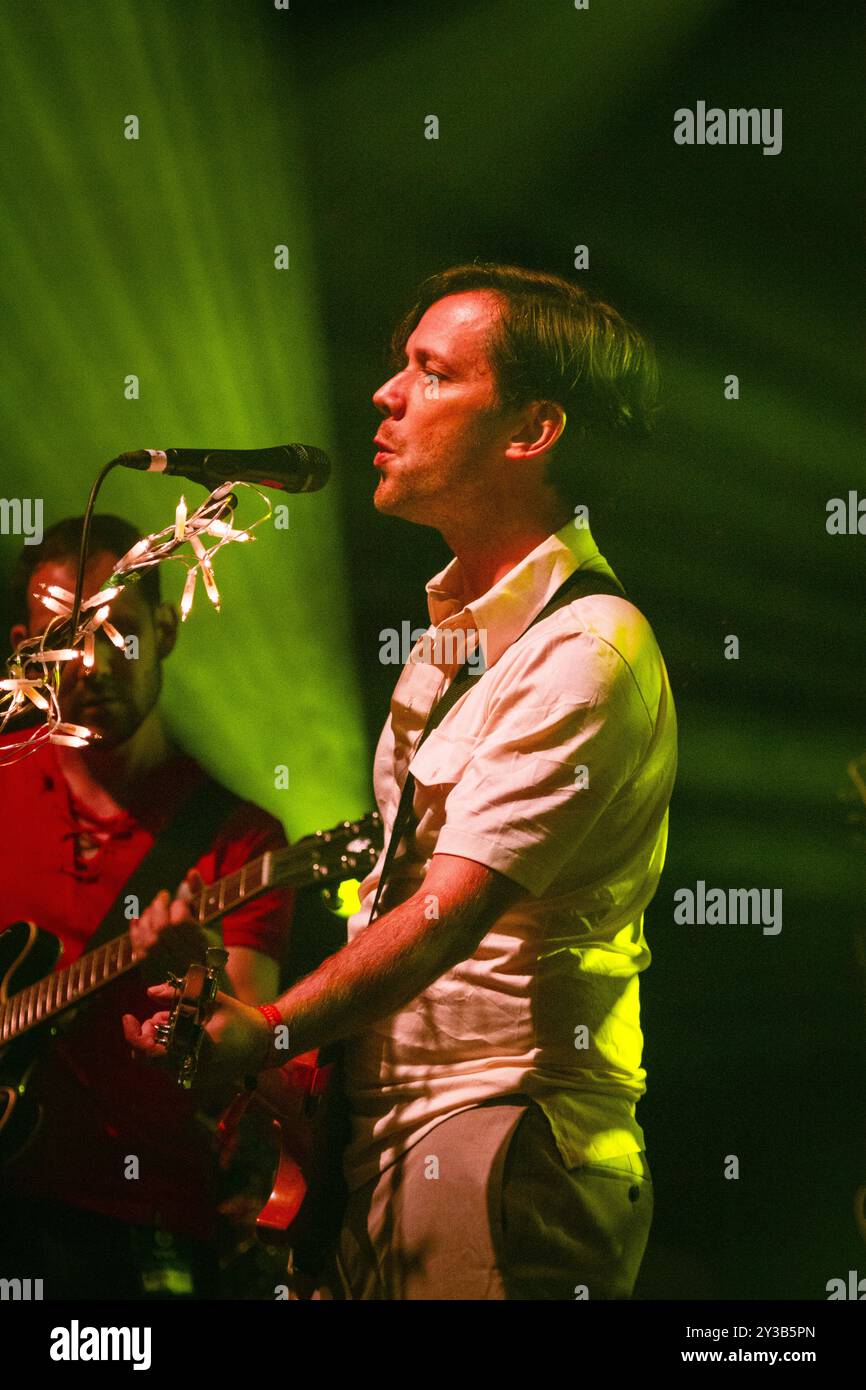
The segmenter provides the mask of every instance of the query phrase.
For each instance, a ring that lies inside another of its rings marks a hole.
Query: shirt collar
[[[455,558],[425,585],[431,622],[438,628],[458,628],[479,633],[486,668],[492,666],[506,649],[521,635],[569,575],[598,556],[604,563],[588,525],[576,525],[573,517],[560,530],[551,534],[484,594],[467,602],[465,578],[459,560]]]

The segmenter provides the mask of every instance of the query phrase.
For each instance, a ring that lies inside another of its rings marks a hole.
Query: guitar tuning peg
[[[172,972],[168,972],[166,979],[166,983],[170,984],[174,989],[179,990],[183,987],[183,980]]]
[[[168,1044],[170,1037],[171,1030],[168,1024],[161,1023],[156,1025],[154,1029],[154,1038],[157,1043],[164,1046]]]

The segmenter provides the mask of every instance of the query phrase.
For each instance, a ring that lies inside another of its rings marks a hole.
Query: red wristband
[[[264,1004],[266,1005],[256,1006],[258,1010],[272,1027],[275,1028],[283,1022],[282,1018],[276,1005],[270,1004]]]

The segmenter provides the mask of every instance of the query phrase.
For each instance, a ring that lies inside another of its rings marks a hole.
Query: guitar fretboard
[[[277,851],[270,851],[244,865],[240,870],[204,887],[200,893],[191,895],[190,906],[193,916],[200,925],[204,925],[236,907],[246,899],[259,894],[265,889],[285,881],[286,858],[297,857],[297,853],[291,846]]]
[[[0,1006],[0,1044],[44,1021],[131,968],[137,963],[129,935],[122,935],[88,953],[67,966],[21,990]]]

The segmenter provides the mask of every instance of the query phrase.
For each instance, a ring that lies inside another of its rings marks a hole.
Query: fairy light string
[[[0,749],[0,768],[18,763],[46,742],[78,748],[89,746],[96,735],[88,727],[63,721],[59,700],[62,670],[67,662],[80,660],[86,669],[94,664],[96,635],[100,632],[121,650],[126,640],[110,620],[111,603],[126,587],[139,581],[144,572],[171,559],[184,564],[187,571],[180,604],[181,621],[186,621],[192,609],[199,578],[208,600],[218,612],[222,600],[214,572],[214,557],[225,545],[254,541],[253,531],[273,515],[267,496],[251,483],[227,482],[217,487],[196,510],[189,512],[184,496],[180,497],[172,524],[139,540],[121,559],[101,589],[81,603],[79,620],[74,634],[70,631],[75,595],[59,585],[38,583],[32,593],[54,615],[41,635],[26,639],[7,660],[7,677],[0,680],[0,736],[22,715],[35,708],[45,715],[44,722],[30,731],[28,737]],[[232,524],[238,500],[234,490],[243,487],[257,494],[265,505],[264,514],[242,529]]]

